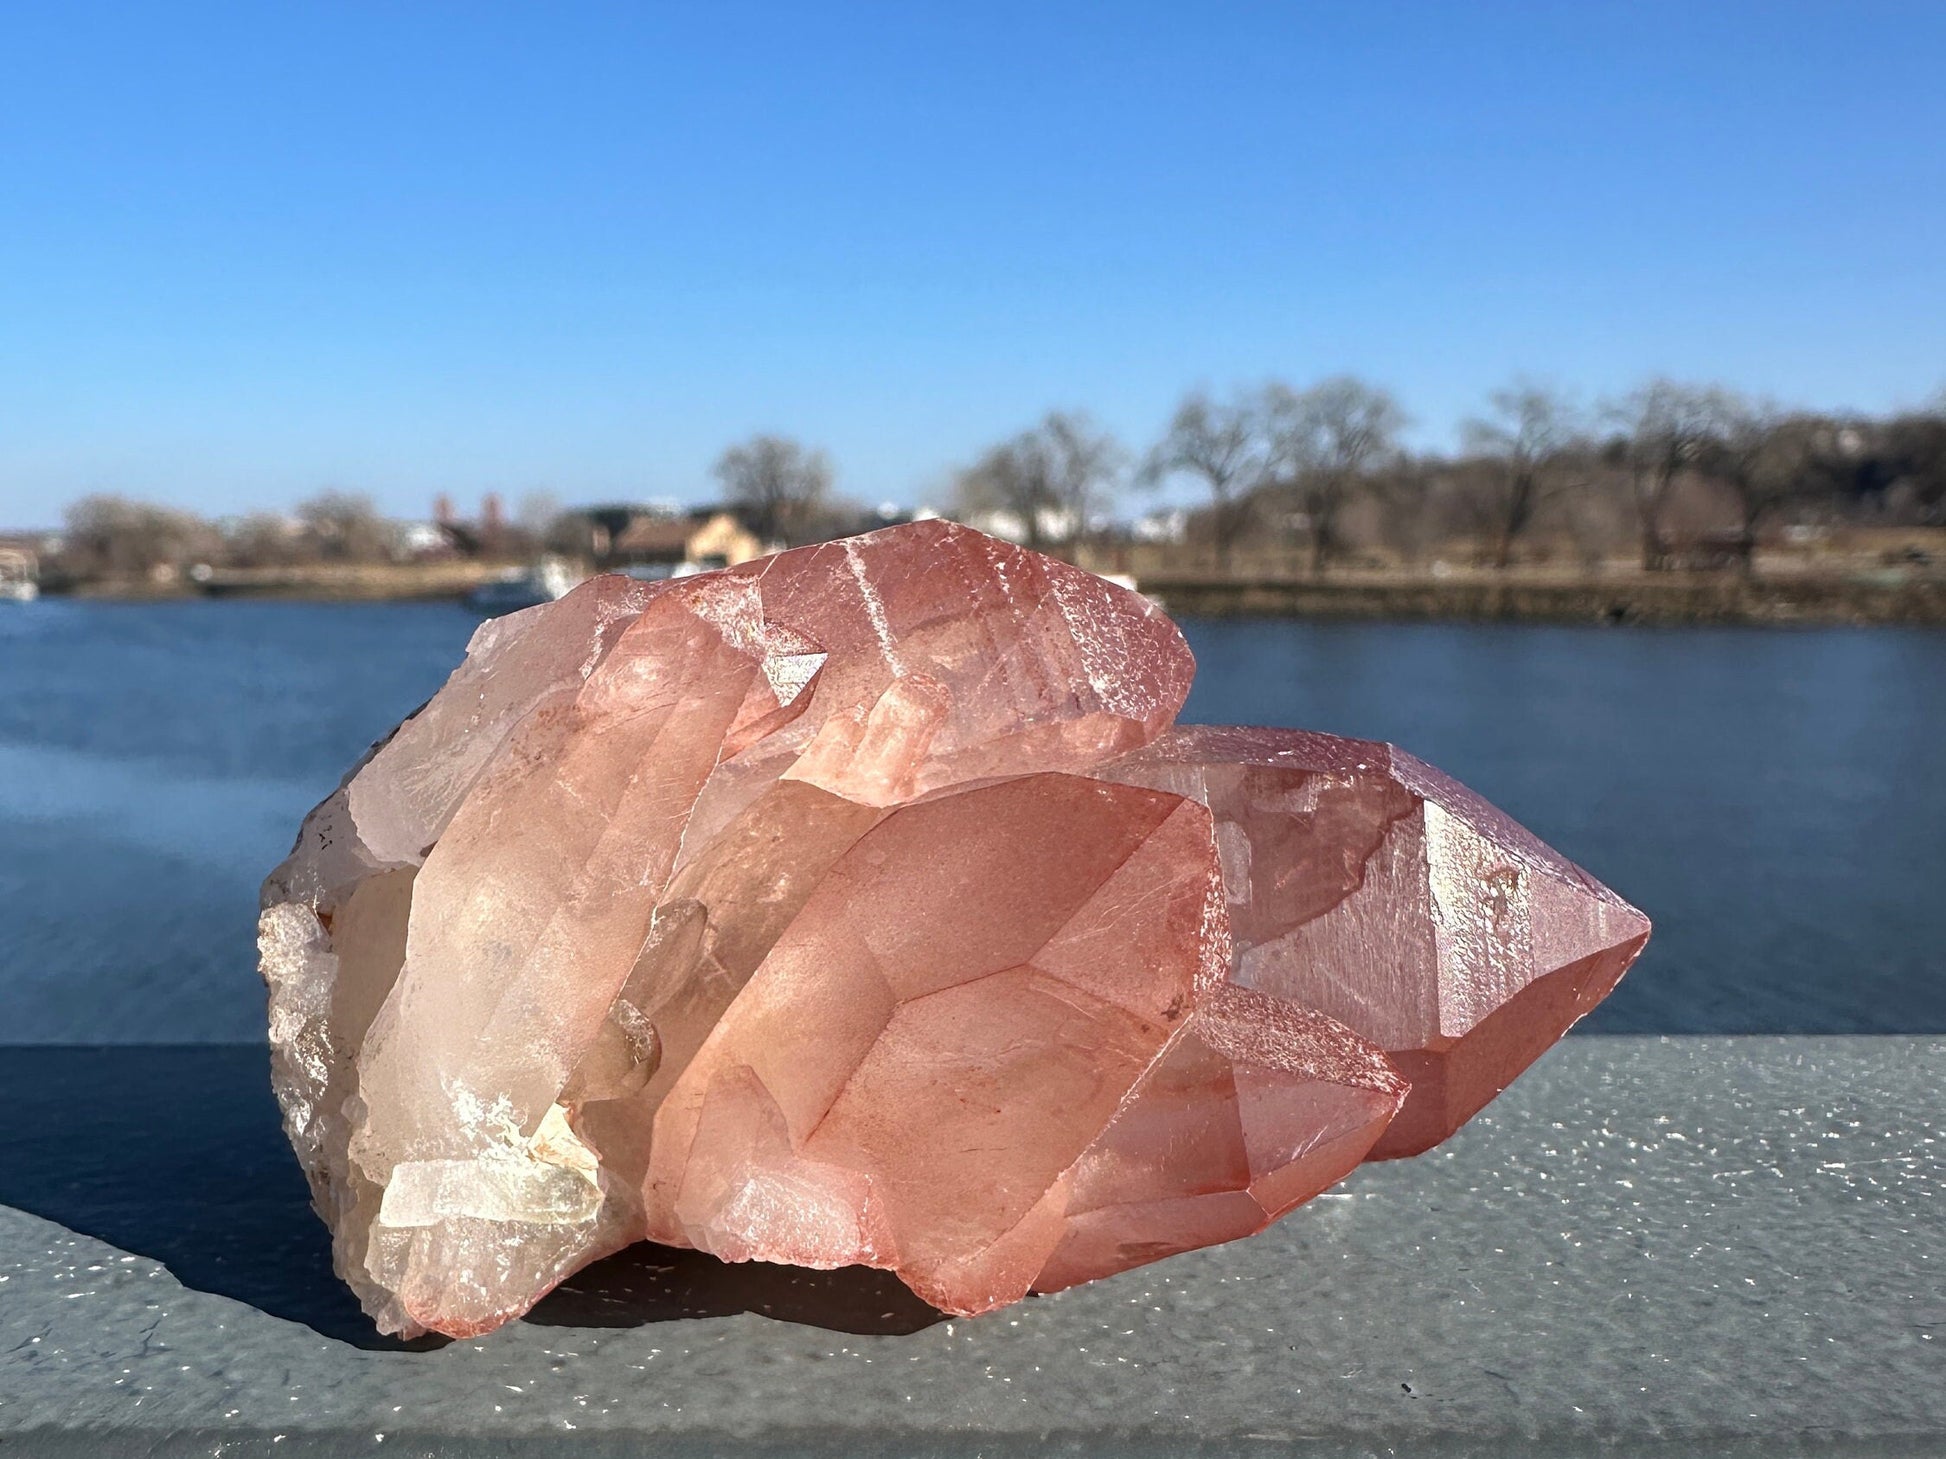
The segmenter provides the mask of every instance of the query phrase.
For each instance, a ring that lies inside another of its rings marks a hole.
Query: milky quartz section
[[[1452,1135],[1610,991],[1645,945],[1651,925],[1642,913],[1459,783],[1392,745],[1293,730],[1182,726],[1098,773],[1113,780],[1167,790],[1206,805],[1214,818],[1232,940],[1231,980],[1286,1003],[1321,1012],[1380,1046],[1412,1086],[1404,1106],[1372,1151],[1373,1159],[1416,1154]]]
[[[968,1315],[1258,1230],[1375,1156],[1411,1153],[1451,1134],[1613,985],[1648,934],[1643,916],[1452,781],[1391,747],[1288,731],[1172,728],[1194,669],[1179,632],[1149,601],[1072,567],[947,523],[928,521],[667,583],[597,577],[558,602],[483,625],[445,688],[371,752],[305,822],[291,856],[266,881],[260,927],[275,1086],[341,1273],[385,1332],[477,1335],[519,1315],[576,1268],[642,1238],[695,1247],[726,1259],[889,1268],[940,1310]]]

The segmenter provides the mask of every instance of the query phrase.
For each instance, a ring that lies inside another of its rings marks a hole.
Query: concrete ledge
[[[1443,1151],[1371,1168],[1258,1239],[1179,1259],[975,1321],[940,1322],[876,1275],[740,1268],[643,1248],[588,1272],[523,1322],[483,1340],[409,1352],[370,1344],[318,1267],[323,1242],[274,1133],[257,1050],[0,1050],[0,1422],[0,1454],[941,1454],[1873,1455],[1946,1453],[1946,1040],[1902,1038],[1654,1039],[1572,1038]]]

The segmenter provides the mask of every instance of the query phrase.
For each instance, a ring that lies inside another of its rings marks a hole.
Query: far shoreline
[[[1554,578],[1470,576],[1461,578],[1344,575],[1324,578],[1148,578],[1138,584],[1176,617],[1257,616],[1326,621],[1484,622],[1624,626],[1689,626],[1946,625],[1946,580],[1938,577],[1746,577],[1734,572]]]
[[[1431,622],[1523,622],[1564,625],[1946,625],[1946,574],[1893,569],[1873,572],[1745,574],[1732,570],[1649,573],[1617,570],[1579,572],[1555,570],[1412,572],[1344,569],[1320,576],[1170,571],[1134,575],[1135,586],[1175,616]],[[343,564],[222,572],[201,581],[107,580],[46,586],[50,595],[88,601],[161,602],[205,599],[304,602],[461,602],[473,591],[519,565],[503,562],[462,561],[431,564]]]

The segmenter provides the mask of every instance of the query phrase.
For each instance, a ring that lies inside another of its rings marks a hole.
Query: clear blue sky
[[[1518,371],[1605,393],[1654,370],[1722,379],[1793,402],[1874,409],[1925,399],[1946,382],[1946,3],[1673,3],[894,5],[87,4],[67,1],[0,10],[0,524],[50,523],[77,493],[113,490],[217,512],[291,503],[326,485],[369,491],[391,510],[423,513],[434,492],[699,497],[723,445],[757,428],[789,431],[832,451],[844,490],[866,500],[936,497],[951,466],[1053,406],[1082,407],[1140,446],[1186,387],[1357,371],[1395,388],[1433,445],[1494,385]]]

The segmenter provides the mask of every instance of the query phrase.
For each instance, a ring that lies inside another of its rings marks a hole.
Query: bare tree
[[[1713,430],[1717,412],[1714,388],[1653,378],[1607,412],[1624,429],[1624,449],[1641,540],[1643,568],[1648,571],[1667,570],[1671,559],[1665,516],[1678,477],[1686,469],[1694,468]]]
[[[1453,492],[1449,473],[1437,459],[1400,454],[1390,469],[1372,474],[1364,487],[1373,509],[1375,533],[1378,543],[1392,551],[1402,563],[1418,563],[1451,525]]]
[[[1575,410],[1559,392],[1518,381],[1489,395],[1489,416],[1464,421],[1461,435],[1468,449],[1494,465],[1485,506],[1495,568],[1508,568],[1517,539],[1528,529],[1540,508],[1565,490],[1571,481],[1563,470],[1565,459],[1581,436]]]
[[[159,568],[178,568],[196,558],[214,554],[220,543],[209,525],[190,513],[112,495],[92,495],[80,499],[67,509],[64,557],[76,576],[133,578],[146,575]]]
[[[1127,460],[1127,453],[1113,435],[1097,429],[1085,412],[1051,412],[1033,434],[1047,461],[1047,483],[1057,510],[1071,525],[1071,534],[1076,541],[1085,539],[1095,519],[1109,506]]]
[[[999,517],[1018,523],[1022,542],[1037,550],[1044,546],[1055,500],[1048,459],[1028,431],[992,446],[969,467],[957,473],[954,485],[957,508],[963,515]],[[996,530],[1006,531],[995,522]]]
[[[1372,471],[1398,454],[1398,438],[1409,420],[1388,391],[1349,376],[1336,376],[1298,393],[1274,384],[1265,391],[1274,466],[1305,515],[1312,573],[1321,574],[1339,547],[1338,519],[1346,503]]]
[[[999,513],[1019,522],[1024,542],[1038,550],[1051,538],[1078,541],[1086,536],[1091,522],[1107,504],[1126,455],[1115,438],[1096,429],[1084,413],[1051,412],[1040,424],[990,448],[956,479],[955,491],[962,510],[971,513]]]
[[[1216,403],[1199,390],[1186,396],[1178,407],[1162,440],[1151,450],[1142,468],[1141,479],[1151,486],[1179,476],[1195,479],[1209,495],[1214,542],[1219,566],[1228,568],[1234,544],[1249,511],[1253,496],[1268,480],[1271,456],[1261,401],[1241,395],[1228,403]]]
[[[524,493],[517,504],[515,521],[520,530],[536,541],[545,540],[563,510],[561,500],[554,492],[542,489]]]
[[[560,498],[551,491],[544,489],[524,492],[517,502],[512,520],[502,528],[503,550],[515,555],[526,556],[549,550],[556,526],[564,514]]]
[[[1946,525],[1946,391],[1942,392],[1933,406],[1924,410],[1903,412],[1882,424],[1877,431],[1881,461],[1877,471],[1882,499],[1904,494],[1920,512],[1920,520],[1937,525]]]
[[[1807,432],[1789,428],[1786,417],[1773,405],[1715,387],[1707,392],[1704,428],[1697,452],[1698,469],[1729,491],[1738,511],[1736,548],[1739,567],[1747,575],[1753,571],[1757,535],[1761,522],[1802,493],[1812,445]]]
[[[830,490],[834,474],[826,455],[781,435],[761,434],[726,450],[714,466],[714,473],[734,502],[749,513],[752,527],[767,541],[793,542],[805,539]]]
[[[225,527],[228,549],[227,555],[232,565],[248,568],[287,565],[299,556],[298,524],[275,513],[260,512],[247,515],[233,525]]]
[[[368,496],[329,489],[300,504],[296,512],[305,533],[321,557],[351,562],[368,562],[384,559],[392,553],[393,537],[390,528]]]

